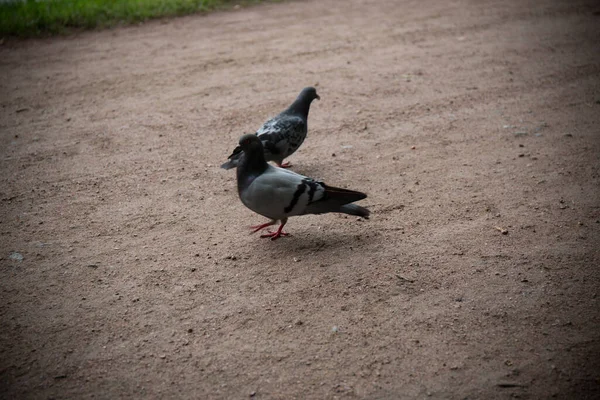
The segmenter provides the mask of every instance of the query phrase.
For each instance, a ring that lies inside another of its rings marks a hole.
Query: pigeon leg
[[[275,232],[270,232],[266,234],[261,235],[261,238],[270,238],[271,240],[275,240],[283,236],[287,236],[290,234],[283,232],[283,228],[287,221],[287,219],[283,220],[282,220],[280,225],[277,231]]]
[[[276,222],[276,220],[270,220],[272,221],[263,224],[252,226],[249,228],[253,230],[252,231],[251,233],[254,233],[267,227],[270,226],[274,225]]]
[[[293,165],[289,162],[290,161],[282,163],[277,163],[278,167],[283,168],[289,168]]]

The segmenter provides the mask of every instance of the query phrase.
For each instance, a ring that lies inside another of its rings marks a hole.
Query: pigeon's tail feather
[[[324,197],[320,200],[310,204],[307,208],[307,213],[320,214],[332,212],[336,212],[359,216],[367,218],[370,212],[365,208],[350,203],[361,200],[368,196],[364,193],[346,189],[332,187],[322,184],[325,188],[325,192]]]
[[[230,156],[228,157],[228,161],[221,165],[221,168],[228,170],[237,167],[239,160],[240,157],[242,153],[242,150],[240,146],[239,146],[234,149],[234,150]]]
[[[370,211],[366,208],[359,206],[355,204],[347,204],[340,207],[339,212],[347,214],[362,217],[366,219],[368,219],[370,214]]]
[[[364,193],[347,189],[339,188],[330,186],[323,184],[325,191],[326,198],[329,200],[332,200],[341,204],[346,204],[355,202],[366,198],[368,196]]]
[[[236,168],[238,163],[238,160],[231,159],[221,165],[221,168],[228,170],[234,168]]]

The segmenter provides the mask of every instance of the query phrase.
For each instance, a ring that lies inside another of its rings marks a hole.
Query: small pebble
[[[17,252],[13,252],[9,255],[9,259],[20,262],[22,262],[24,258],[22,254]]]

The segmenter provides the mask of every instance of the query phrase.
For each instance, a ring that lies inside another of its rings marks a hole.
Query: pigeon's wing
[[[306,121],[295,115],[281,114],[265,122],[265,123],[256,133],[260,138],[264,148],[266,161],[282,161],[297,150],[304,140],[307,130],[306,125]],[[228,161],[221,165],[221,168],[228,169],[237,167],[242,151],[241,147],[237,146],[228,158]]]
[[[307,214],[319,214],[331,212],[339,212],[368,217],[369,211],[359,206],[347,204],[366,198],[365,194],[354,191],[327,186],[323,183],[285,169],[269,166],[266,171],[257,177],[253,181],[240,195],[241,200],[247,207],[261,215],[274,219],[278,219]]]
[[[295,215],[302,215],[308,204],[316,199],[321,197],[324,190],[320,184],[306,177],[288,170],[269,166],[266,171],[254,179],[252,182],[240,195],[241,200],[247,207],[261,215],[274,219],[280,219]]]
[[[306,135],[306,121],[299,116],[291,115],[279,115],[265,123],[257,132],[257,134],[261,140],[265,149],[265,155],[267,160],[282,160],[292,154],[302,143]]]

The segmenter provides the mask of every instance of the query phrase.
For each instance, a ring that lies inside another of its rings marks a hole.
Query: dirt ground
[[[600,398],[600,7],[596,1],[352,0],[316,0],[272,4],[60,38],[5,42],[0,48],[1,136],[0,235],[0,397],[8,399],[141,398],[389,399]],[[249,234],[248,226],[266,221],[243,206],[237,197],[234,171],[218,169],[242,133],[251,132],[290,103],[306,85],[316,85],[322,100],[311,106],[308,140],[290,159],[296,171],[337,185],[367,192],[369,197],[360,203],[373,211],[369,221],[334,214],[292,218],[286,227],[292,236],[272,242]]]

